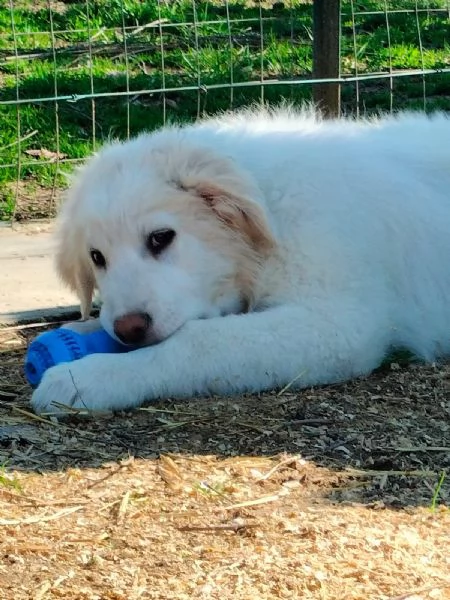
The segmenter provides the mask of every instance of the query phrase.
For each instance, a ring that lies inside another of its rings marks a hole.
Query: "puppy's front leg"
[[[361,306],[348,306],[336,314],[336,309],[316,311],[305,307],[281,307],[258,313],[194,321],[189,322],[171,337],[158,345],[118,355],[92,355],[75,362],[55,366],[45,374],[41,384],[32,396],[32,404],[36,412],[55,412],[54,403],[96,411],[125,409],[138,406],[146,400],[169,397],[187,397],[197,394],[229,394],[260,391],[283,386],[295,380],[297,388],[334,382],[372,371],[381,361],[386,343],[382,323],[377,321],[373,312],[366,314]]]

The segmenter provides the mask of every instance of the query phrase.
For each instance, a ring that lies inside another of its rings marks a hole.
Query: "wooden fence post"
[[[340,47],[341,27],[340,0],[314,0],[313,5],[313,77],[318,79],[335,78],[340,78]],[[326,117],[338,117],[340,113],[340,83],[321,83],[313,85],[313,99]]]

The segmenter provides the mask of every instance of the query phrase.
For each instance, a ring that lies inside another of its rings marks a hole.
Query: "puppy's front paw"
[[[35,412],[39,414],[46,413],[63,415],[65,413],[69,414],[74,409],[83,409],[91,411],[107,411],[113,409],[109,399],[108,389],[111,389],[111,383],[105,380],[101,381],[101,374],[95,372],[94,366],[90,360],[94,357],[87,357],[78,361],[58,365],[49,369],[45,374],[39,386],[32,395],[31,404]]]

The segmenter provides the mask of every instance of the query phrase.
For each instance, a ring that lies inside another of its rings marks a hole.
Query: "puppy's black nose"
[[[149,314],[145,313],[130,313],[118,318],[114,321],[114,332],[121,341],[126,344],[139,344],[145,341],[151,322],[151,318]]]

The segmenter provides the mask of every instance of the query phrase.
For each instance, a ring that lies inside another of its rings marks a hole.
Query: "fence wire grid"
[[[340,71],[333,78],[315,78],[313,47],[315,29],[312,0],[271,1],[227,0],[4,0],[0,13],[0,220],[7,221],[53,216],[69,172],[108,138],[126,138],[170,121],[188,121],[201,116],[258,102],[277,103],[283,100],[296,104],[311,100],[316,83],[339,83],[342,111],[351,115],[403,109],[450,110],[450,0],[342,0],[340,4]]]

